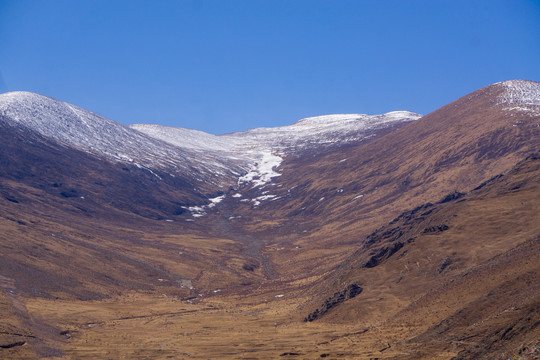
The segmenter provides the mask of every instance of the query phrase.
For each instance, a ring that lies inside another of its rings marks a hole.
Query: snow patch
[[[522,80],[512,80],[496,83],[495,85],[502,87],[503,91],[501,95],[499,95],[497,104],[505,106],[505,110],[512,111],[540,112],[540,82]]]
[[[235,178],[238,184],[252,183],[255,187],[268,183],[270,178],[278,174],[271,169],[277,165],[270,166],[270,170],[264,169],[264,165],[272,157],[295,150],[316,148],[320,146],[331,146],[335,144],[344,144],[369,138],[373,136],[372,131],[386,127],[396,123],[417,120],[421,115],[406,111],[394,111],[383,115],[343,114],[327,115],[305,118],[291,125],[279,127],[253,129],[246,131],[216,136],[198,131],[181,128],[174,128],[157,125],[142,124],[132,125],[131,128],[157,139],[161,140],[191,153],[195,152],[199,158],[205,156],[205,160],[199,162],[210,165],[215,173],[229,170],[233,174],[246,174]]]
[[[202,217],[202,216],[206,215],[206,213],[204,207],[200,206],[194,206],[190,207],[181,207],[191,212],[193,217],[196,218]]]
[[[270,152],[265,152],[262,156],[261,160],[255,164],[247,174],[243,176],[238,179],[238,184],[241,185],[248,183],[250,183],[255,187],[259,187],[269,182],[272,178],[277,177],[282,175],[274,170],[274,168],[279,166],[283,160],[280,156],[275,155]]]
[[[223,196],[219,196],[214,198],[210,198],[209,201],[214,204],[218,204],[219,203],[225,199],[226,195],[221,195]]]
[[[206,205],[198,206],[187,207],[183,206],[182,208],[187,210],[191,212],[193,217],[198,218],[207,215],[206,211],[213,208],[218,204],[225,199],[226,195],[222,195],[214,198],[209,198],[210,203]]]
[[[274,198],[277,196],[275,195],[262,195],[264,196],[260,196],[256,198],[256,200],[261,201],[262,201]]]

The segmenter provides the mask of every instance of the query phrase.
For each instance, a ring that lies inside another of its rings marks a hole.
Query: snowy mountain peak
[[[97,146],[104,147],[103,141],[108,142],[110,146],[117,145],[110,137],[104,139],[101,135],[108,132],[119,133],[125,132],[126,128],[122,125],[78,107],[38,94],[27,92],[13,92],[0,95],[0,113],[14,125],[24,126],[61,142],[84,148],[91,148]]]
[[[412,121],[418,119],[421,115],[406,111],[398,111],[380,115],[344,114],[328,115],[306,118],[288,126],[261,128],[217,136],[200,131],[156,125],[138,124],[129,127],[145,134],[181,148],[197,151],[212,152],[221,157],[241,159],[250,164],[247,168],[251,173],[253,164],[260,163],[265,155],[286,153],[298,149],[304,150],[321,146],[337,145],[360,140],[370,136],[372,131],[398,123]]]
[[[26,91],[12,91],[14,92],[9,92],[1,94],[0,95],[0,101],[5,101],[21,99],[27,98],[46,97],[46,96]],[[49,98],[53,100],[55,99]]]
[[[530,109],[534,110],[533,108],[540,107],[540,82],[525,80],[510,80],[493,84],[503,88],[503,93],[499,95],[498,102],[499,105],[518,105],[528,107],[534,107]]]
[[[366,139],[374,136],[374,131],[397,124],[412,121],[421,117],[421,115],[406,111],[398,111],[380,115],[344,114],[328,115],[306,118],[287,126],[267,128],[258,128],[240,132],[216,136],[199,131],[155,125],[138,124],[130,126],[131,128],[180,148],[199,152],[207,156],[210,155],[224,163],[234,160],[239,162],[244,174],[238,178],[238,185],[244,186],[250,184],[256,187],[263,185],[280,174],[273,170],[281,163],[282,157],[300,151],[332,147]]]
[[[136,124],[128,127],[73,105],[31,92],[13,92],[0,95],[0,113],[2,120],[13,126],[28,128],[46,137],[63,144],[117,161],[130,163],[150,170],[160,170],[171,174],[186,175],[201,182],[222,186],[236,184],[244,186],[261,186],[280,174],[274,171],[285,157],[299,151],[317,151],[321,149],[361,141],[375,136],[377,130],[418,119],[420,115],[406,111],[393,112],[381,115],[347,114],[328,115],[306,118],[287,126],[256,129],[218,136],[195,130],[148,124]]]
[[[407,111],[393,111],[381,115],[388,119],[398,120],[399,119],[404,119],[408,118],[412,120],[414,120],[419,119],[422,115],[413,112]]]
[[[0,113],[2,120],[13,126],[27,128],[55,141],[95,155],[104,156],[114,161],[129,163],[142,168],[166,171],[171,174],[188,175],[212,184],[221,185],[235,182],[237,173],[245,171],[245,167],[238,166],[239,161],[230,161],[226,163],[211,156],[201,156],[197,157],[191,149],[181,149],[168,143],[73,105],[44,96],[27,92],[14,92],[0,95]]]
[[[395,111],[379,115],[353,114],[334,114],[303,118],[294,124],[292,125],[323,124],[332,124],[339,125],[340,122],[355,121],[364,121],[372,119],[385,119],[389,121],[402,120],[408,119],[415,120],[421,117],[421,115],[408,111]]]
[[[362,118],[367,115],[361,114],[332,114],[328,115],[324,115],[304,118],[292,125],[305,124],[311,123],[313,124],[317,124],[334,123],[351,120],[357,120]]]

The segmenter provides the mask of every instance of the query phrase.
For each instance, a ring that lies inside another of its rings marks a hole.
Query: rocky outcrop
[[[397,242],[388,246],[382,247],[375,255],[371,256],[369,260],[362,266],[365,268],[372,268],[380,264],[402,248],[405,244],[401,242]]]
[[[424,234],[431,233],[438,233],[443,232],[449,229],[449,226],[445,224],[440,224],[442,225],[433,226],[425,228],[423,231]]]
[[[15,342],[4,344],[0,344],[0,348],[5,349],[14,348],[12,347],[22,346],[26,344],[26,341],[17,341],[19,342]]]
[[[349,284],[346,288],[339,292],[337,292],[331,297],[324,301],[321,307],[310,313],[304,320],[304,322],[310,322],[315,320],[321,317],[325,314],[331,309],[345,301],[353,298],[360,294],[363,290],[363,288],[356,284]]]
[[[450,201],[458,199],[467,194],[459,192],[457,191],[455,191],[447,195],[441,200],[437,203],[441,203],[439,204],[450,202]]]

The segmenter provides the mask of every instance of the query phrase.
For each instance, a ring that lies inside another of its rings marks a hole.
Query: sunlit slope
[[[391,222],[368,236],[356,251],[327,281],[322,294],[311,308],[319,308],[325,298],[351,284],[357,284],[363,291],[352,299],[337,305],[325,314],[313,321],[363,324],[377,324],[383,328],[409,328],[407,334],[394,335],[395,346],[427,359],[438,352],[453,351],[459,352],[459,359],[486,359],[508,357],[518,352],[523,345],[534,343],[540,335],[538,324],[540,303],[540,154],[536,153],[520,163],[511,171],[493,179],[467,194],[453,193],[436,203],[428,203],[403,213]]]
[[[346,252],[348,246],[356,244],[377,227],[389,221],[403,211],[430,201],[436,201],[452,191],[466,192],[492,177],[508,170],[516,163],[537,149],[540,139],[540,112],[535,102],[538,96],[539,83],[519,81],[492,85],[468,95],[420,119],[366,143],[342,148],[321,157],[309,154],[283,163],[279,170],[283,174],[262,190],[267,198],[256,207],[252,201],[241,203],[242,199],[256,199],[260,193],[246,193],[232,205],[253,231],[257,231],[263,238],[267,233],[270,242],[277,237],[292,243],[290,257],[295,257],[295,246],[303,247],[301,261],[293,260],[290,266],[300,266],[303,270],[296,273],[317,272],[319,264],[328,265],[328,257],[338,254],[327,249]],[[514,85],[512,93],[525,94],[509,103],[508,85]],[[283,252],[275,255],[276,262],[288,259]],[[306,254],[311,248],[315,251],[312,256]]]

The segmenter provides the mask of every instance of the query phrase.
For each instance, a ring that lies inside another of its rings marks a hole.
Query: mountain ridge
[[[45,357],[74,358],[237,358],[247,355],[258,358],[443,359],[487,359],[509,357],[536,346],[538,311],[538,261],[538,154],[540,134],[540,82],[514,80],[484,87],[414,121],[392,121],[392,117],[417,116],[403,111],[357,121],[362,115],[341,114],[304,119],[284,129],[259,129],[216,137],[237,142],[216,145],[214,135],[184,129],[193,141],[179,147],[83,110],[32,93],[19,111],[0,94],[0,310],[0,356],[17,359]],[[85,138],[77,129],[92,129],[85,121],[106,124],[95,134]],[[44,134],[36,130],[43,125],[22,126],[40,121],[54,123]],[[306,132],[290,130],[304,126],[316,128]],[[250,153],[234,157],[245,145]],[[195,144],[192,139],[203,139],[208,144]],[[329,126],[320,137],[321,123]],[[63,134],[54,134],[59,125]]]
[[[263,154],[282,152],[287,145],[278,148],[272,145],[286,133],[292,137],[290,143],[300,143],[307,147],[315,138],[308,133],[309,139],[302,140],[302,135],[296,136],[290,129],[300,125],[277,128],[264,128],[249,130],[245,132],[216,136],[195,130],[141,124],[125,126],[75,106],[44,96],[28,92],[12,92],[0,95],[0,111],[8,122],[27,127],[57,141],[90,152],[102,154],[117,161],[139,164],[150,169],[178,169],[204,181],[223,186],[235,182],[232,178],[244,175],[253,167],[253,163],[261,160]],[[358,125],[340,129],[336,121],[330,129],[317,131],[324,137],[325,132],[334,131],[334,136],[347,138],[347,134],[355,132],[354,138],[349,141],[362,139],[362,129],[371,130],[363,123],[373,123],[371,127],[383,126],[386,121],[395,122],[416,120],[420,115],[401,111],[402,117],[394,113],[388,116],[383,115],[377,116],[358,115],[354,119]],[[242,139],[250,134],[254,134],[253,138]],[[317,127],[308,127],[313,133]],[[267,145],[261,147],[261,141]],[[327,143],[332,140],[322,140]],[[276,137],[275,132],[280,132]]]

